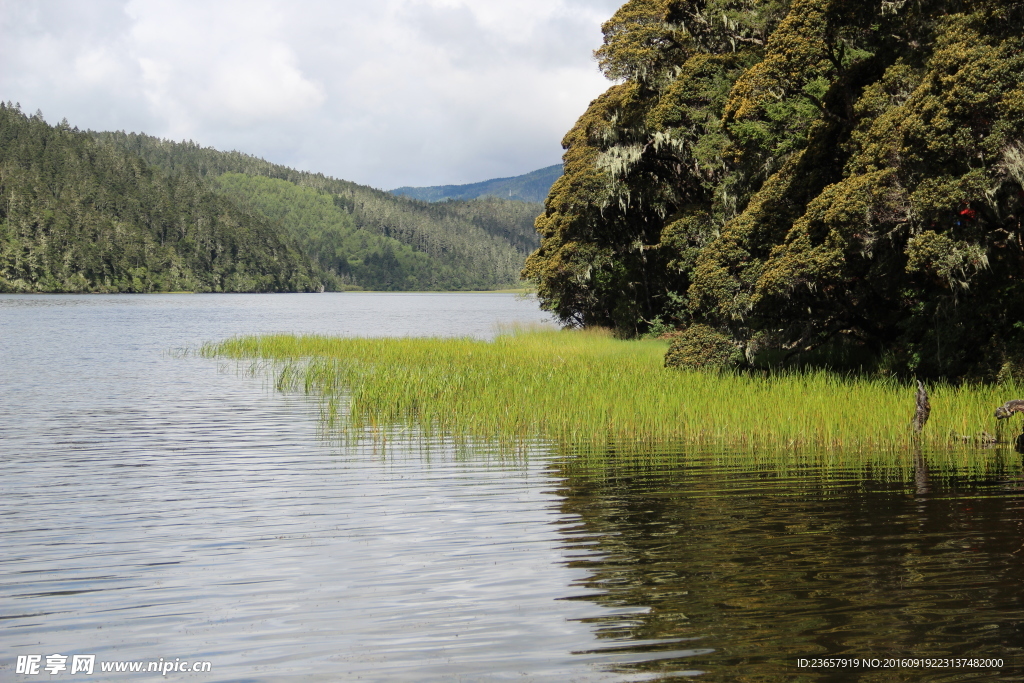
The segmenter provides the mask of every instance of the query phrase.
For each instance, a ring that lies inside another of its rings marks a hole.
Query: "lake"
[[[418,442],[342,445],[321,430],[317,400],[274,392],[272,382],[233,365],[182,352],[202,343],[254,332],[311,332],[361,336],[494,335],[498,324],[545,322],[535,301],[509,294],[339,294],[305,295],[0,296],[0,646],[0,680],[401,681],[617,681],[658,680],[761,681],[1020,680],[1024,675],[1024,481],[1019,454],[994,449],[985,472],[933,465],[925,453],[913,471],[863,470],[814,458],[784,467],[743,454],[665,447],[655,454],[579,458],[568,445],[538,444],[523,457]],[[117,673],[100,667],[133,664],[210,662],[208,673]],[[71,673],[74,655],[95,655],[93,673]],[[19,663],[39,666],[39,674],[18,674]]]

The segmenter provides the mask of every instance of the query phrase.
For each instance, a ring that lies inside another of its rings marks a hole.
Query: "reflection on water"
[[[567,548],[577,547],[588,553],[570,565],[589,571],[582,584],[598,604],[631,613],[629,618],[605,615],[588,619],[598,636],[618,648],[624,641],[655,642],[674,638],[695,652],[685,663],[665,642],[642,647],[650,659],[612,667],[615,671],[673,673],[684,667],[704,671],[704,680],[851,680],[854,671],[799,670],[797,659],[821,657],[992,657],[1004,659],[1004,669],[975,672],[965,669],[858,672],[866,680],[1020,680],[1024,672],[1024,488],[1018,454],[993,452],[988,476],[960,476],[954,471],[929,472],[923,458],[914,473],[864,472],[806,467],[785,473],[738,462],[731,467],[696,454],[638,462],[607,461],[593,467],[573,458],[556,467],[563,513],[580,518],[578,524],[563,529]]]
[[[495,322],[542,321],[535,303],[504,295],[369,295],[0,297],[0,646],[0,680],[40,680],[13,674],[16,655],[96,654],[99,661],[189,658],[214,663],[204,681],[352,680],[387,681],[609,681],[696,678],[721,681],[860,680],[1018,680],[1024,675],[1022,477],[1019,455],[993,450],[987,468],[967,474],[948,459],[921,458],[914,469],[864,471],[817,465],[775,467],[737,455],[695,452],[645,457],[578,458],[538,448],[525,459],[507,460],[486,451],[390,441],[386,454],[369,445],[340,447],[318,438],[316,403],[271,392],[266,382],[204,358],[175,356],[166,350],[249,332],[291,331],[345,334],[492,334]],[[819,657],[1002,657],[1004,668],[857,672],[799,669],[797,659]],[[126,680],[132,677],[98,674],[80,680]]]

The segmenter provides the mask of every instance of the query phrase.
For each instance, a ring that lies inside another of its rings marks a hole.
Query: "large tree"
[[[760,351],[803,352],[822,347],[858,347],[897,370],[925,375],[984,376],[1012,372],[1024,350],[1024,254],[1020,219],[1024,194],[1024,3],[1005,0],[857,2],[839,0],[747,1],[631,0],[604,27],[605,43],[597,55],[605,74],[617,82],[592,105],[565,139],[565,176],[555,185],[537,225],[543,244],[529,259],[523,275],[536,281],[544,305],[570,324],[610,325],[629,335],[644,331],[657,319],[682,326],[707,324],[733,339],[750,360]]]

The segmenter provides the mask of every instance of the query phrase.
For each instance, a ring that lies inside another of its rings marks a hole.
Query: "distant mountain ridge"
[[[401,187],[389,191],[393,194],[404,196],[424,201],[435,202],[451,199],[466,200],[486,196],[529,202],[544,202],[553,184],[563,173],[562,165],[558,164],[513,177],[492,179],[470,184],[423,187]]]

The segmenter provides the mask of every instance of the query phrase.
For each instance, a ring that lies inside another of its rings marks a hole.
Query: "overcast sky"
[[[50,124],[65,118],[82,129],[134,131],[250,153],[283,164],[382,188],[463,183],[519,174],[560,162],[562,137],[591,100],[608,87],[591,54],[601,42],[600,26],[623,1],[617,0],[0,0],[0,99],[20,102],[27,114],[40,109]]]

